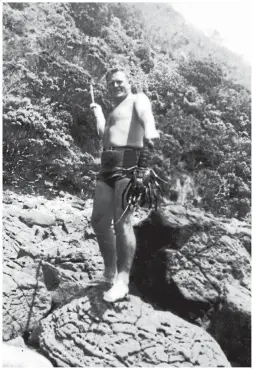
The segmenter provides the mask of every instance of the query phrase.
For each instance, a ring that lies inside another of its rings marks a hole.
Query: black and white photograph
[[[1,364],[3,368],[96,367],[157,367],[186,368],[251,367],[251,117],[252,7],[250,0],[218,1],[126,2],[16,1],[1,2],[2,25],[2,325]]]

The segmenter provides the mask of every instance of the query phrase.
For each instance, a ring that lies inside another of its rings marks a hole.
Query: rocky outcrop
[[[84,201],[62,192],[58,197],[47,199],[41,196],[18,195],[5,192],[3,218],[3,340],[8,341],[22,334],[28,343],[42,348],[55,364],[65,366],[92,366],[96,365],[109,366],[227,366],[218,344],[204,330],[209,331],[230,359],[243,365],[249,365],[250,355],[250,258],[248,250],[249,227],[246,223],[235,221],[223,222],[199,210],[191,210],[179,205],[163,209],[161,214],[153,213],[148,217],[145,208],[134,215],[134,220],[138,246],[135,263],[133,268],[130,300],[111,305],[100,300],[105,285],[92,286],[92,282],[103,269],[103,263],[90,221],[92,204],[90,200]],[[159,312],[150,307],[150,302],[171,312]],[[141,296],[144,302],[134,295]],[[84,349],[86,356],[81,355]],[[139,323],[144,322],[141,329]],[[176,316],[184,317],[185,321]]]
[[[46,286],[33,275],[35,271],[34,265],[32,262],[31,275],[25,271],[24,272],[18,263],[10,262],[4,266],[3,285],[3,338],[5,341],[15,337],[26,332],[28,332],[35,328],[37,323],[41,319],[50,311],[51,305],[51,296],[45,287]],[[40,270],[40,265],[38,265],[38,274]]]
[[[35,329],[39,321],[57,306],[63,303],[87,286],[103,269],[103,263],[90,221],[92,208],[91,200],[85,201],[62,192],[56,197],[50,200],[42,196],[18,195],[10,191],[5,191],[3,198],[4,207],[3,212],[3,298],[3,339],[6,341],[24,333],[28,334]],[[139,219],[135,217],[135,222]]]
[[[244,366],[251,366],[251,296],[248,290],[238,284],[234,283],[231,285],[227,285],[226,288],[223,301],[221,302],[213,315],[209,331],[221,345],[225,353],[229,355],[231,359],[239,363]]]
[[[41,322],[41,331],[39,337],[41,349],[61,367],[81,367],[92,366],[111,367],[134,366],[189,367],[193,366],[214,367],[226,367],[230,366],[225,356],[213,338],[202,329],[195,326],[168,312],[155,311],[151,306],[143,302],[137,296],[130,296],[129,301],[122,301],[115,304],[106,303],[102,299],[103,287],[98,286],[86,289],[82,295],[60,308]]]
[[[248,238],[250,227],[237,221],[237,226],[231,221],[229,225],[200,210],[191,210],[175,204],[164,208],[160,214],[154,213],[135,227],[138,243],[138,248],[135,261],[133,276],[135,282],[143,295],[150,300],[166,309],[170,309],[188,320],[209,330],[215,312],[225,299],[226,302],[219,315],[226,312],[228,320],[237,320],[238,311],[244,323],[249,321],[250,305],[248,297],[250,289],[250,256],[240,239],[245,234]],[[219,325],[214,334],[221,346],[238,362],[242,356],[249,358],[248,351],[249,344],[244,345],[244,341],[248,342],[250,335],[250,324],[243,324],[244,328],[241,332],[245,339],[237,337],[238,341],[236,355],[233,346],[225,343],[227,334],[231,329],[231,335],[237,336],[232,331],[237,330],[227,323],[226,330],[222,332],[223,325]],[[234,299],[231,304],[231,295],[226,293],[228,286],[234,283],[240,286],[240,293],[243,297],[244,305],[248,303],[248,308],[242,308],[240,298]],[[228,295],[228,300],[224,297]]]
[[[28,334],[36,327],[41,319],[50,313],[51,309],[65,301],[87,285],[102,268],[103,264],[93,232],[89,225],[89,221],[91,209],[91,204],[70,196],[66,198],[57,197],[53,200],[48,200],[40,196],[36,197],[28,196],[18,197],[14,192],[4,193],[3,232],[3,246],[4,250],[3,261],[3,340],[7,341],[19,335]]]

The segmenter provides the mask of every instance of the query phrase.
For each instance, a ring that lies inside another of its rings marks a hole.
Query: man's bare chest
[[[129,126],[134,118],[135,121],[137,118],[135,112],[134,105],[134,101],[132,100],[128,100],[120,103],[111,113],[109,117],[109,121],[108,122],[110,127],[124,124],[124,126]]]

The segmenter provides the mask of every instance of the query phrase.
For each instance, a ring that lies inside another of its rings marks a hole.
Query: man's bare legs
[[[114,189],[113,189],[105,183],[101,181],[98,181],[96,186],[91,223],[96,235],[101,253],[104,260],[105,269],[104,274],[105,280],[112,281],[116,275],[117,271],[116,256],[116,242],[114,233],[111,227],[111,222],[113,217],[114,195]]]
[[[128,288],[130,272],[135,253],[136,247],[136,241],[134,231],[132,225],[132,211],[127,211],[121,219],[123,213],[122,204],[122,194],[128,183],[129,179],[125,178],[116,182],[115,186],[114,203],[114,217],[116,240],[117,264],[118,275],[117,276],[116,281],[112,287],[109,291],[105,292],[104,297],[106,301],[114,302],[124,297],[128,293],[129,287]]]

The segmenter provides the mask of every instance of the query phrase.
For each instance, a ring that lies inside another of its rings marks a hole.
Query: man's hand
[[[145,145],[149,148],[147,149],[153,150],[155,145],[155,143],[157,140],[157,138],[160,138],[159,132],[157,130],[158,136],[158,137],[153,139],[149,139],[145,138],[144,141],[144,145]]]
[[[99,134],[103,134],[105,126],[105,122],[106,123],[104,115],[102,109],[100,105],[96,103],[92,103],[91,105],[90,103],[90,108],[92,109],[95,116],[97,122],[97,126],[98,132]]]
[[[90,107],[93,111],[96,118],[100,116],[101,115],[103,115],[103,113],[102,109],[100,105],[96,103],[92,103],[91,105],[90,103]]]

